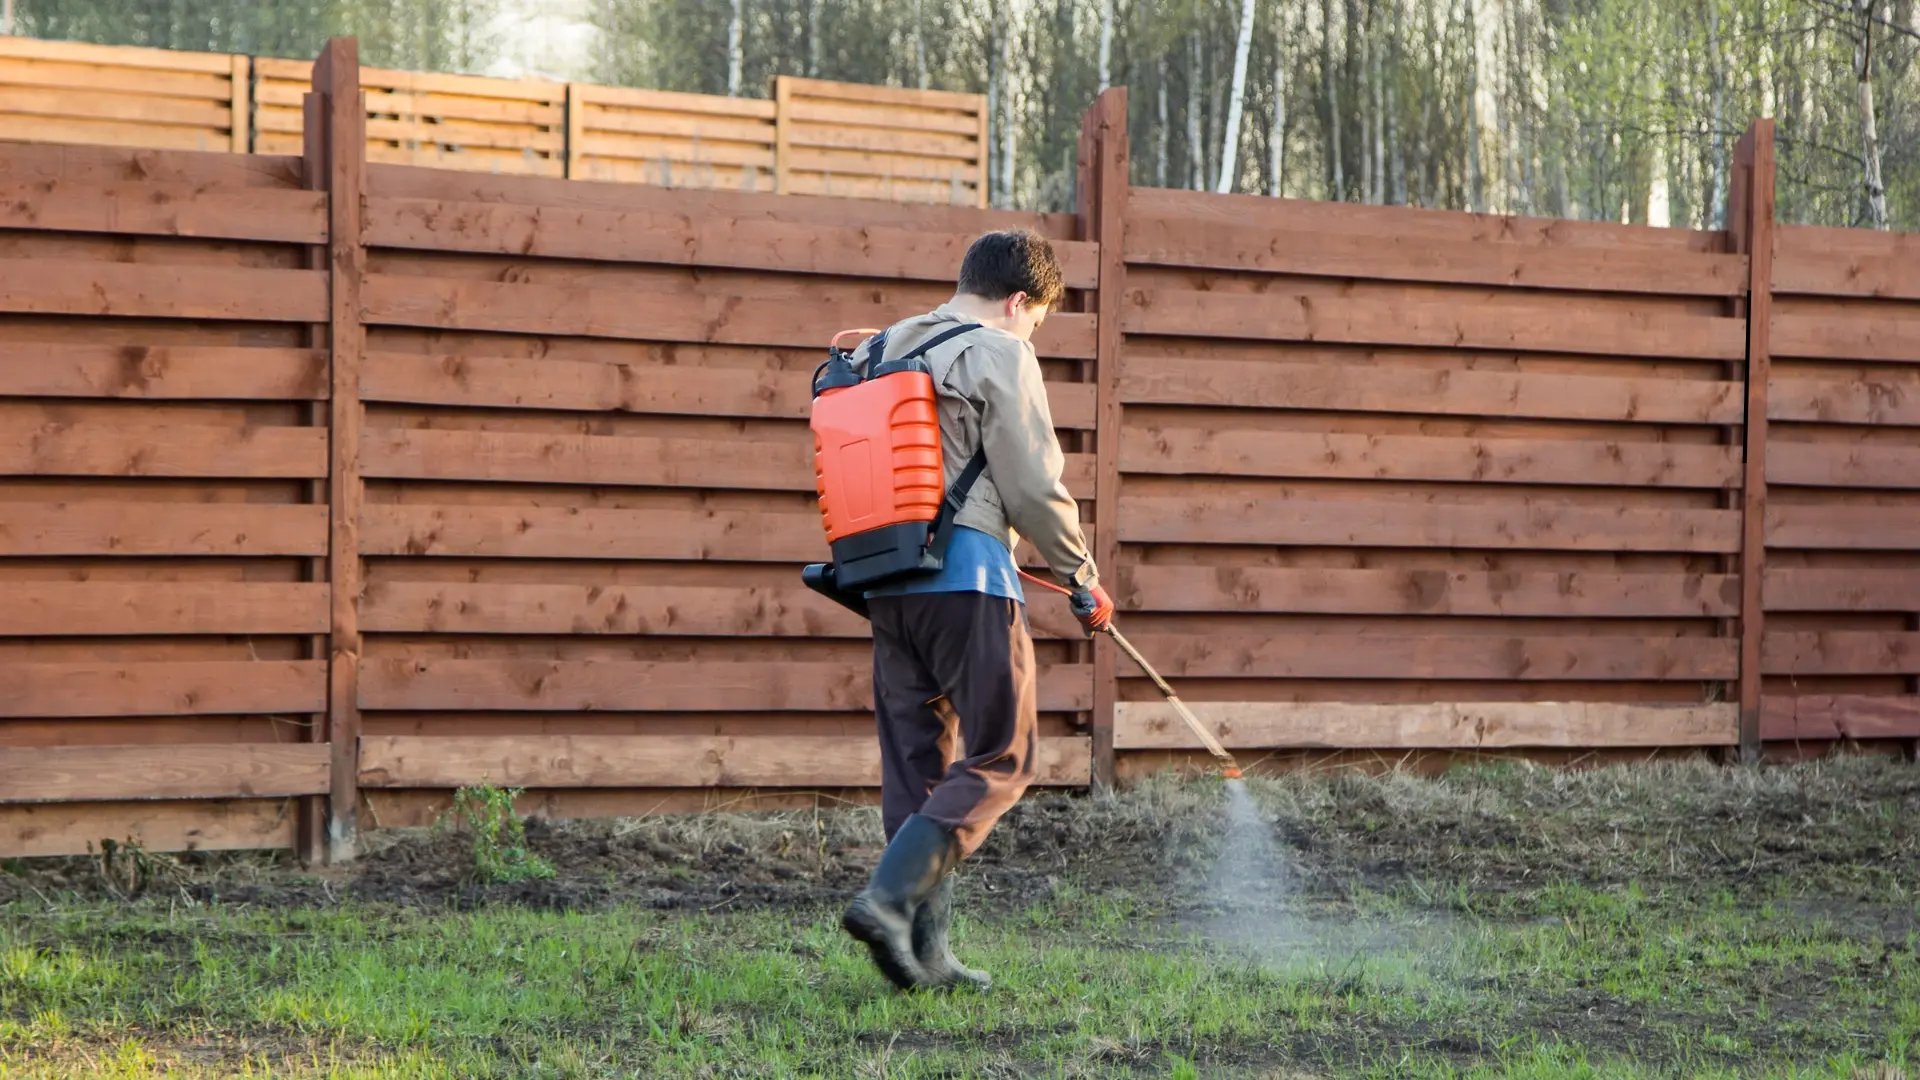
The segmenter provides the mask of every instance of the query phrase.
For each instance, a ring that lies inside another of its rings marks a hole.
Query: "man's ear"
[[[1004,313],[1009,318],[1016,316],[1027,304],[1028,295],[1023,291],[1016,291],[1005,300]]]

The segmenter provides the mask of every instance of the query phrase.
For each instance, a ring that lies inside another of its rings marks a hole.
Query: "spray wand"
[[[1137,649],[1110,622],[1103,630],[1156,686],[1179,717],[1188,725],[1211,755],[1220,763],[1223,778],[1236,781],[1242,777],[1242,771],[1233,757],[1191,712],[1175,693],[1171,686],[1153,668]],[[1019,571],[1021,577],[1045,589],[1071,597],[1072,591],[1023,571]]]

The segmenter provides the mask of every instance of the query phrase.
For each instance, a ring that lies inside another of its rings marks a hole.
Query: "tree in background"
[[[484,65],[496,51],[491,28],[505,0],[16,0],[17,30],[21,35],[112,44],[300,58],[316,55],[330,37],[349,34],[359,38],[362,61],[372,66],[414,70],[471,71]]]
[[[1251,32],[1244,35],[1246,0],[586,0],[597,40],[591,66],[600,82],[709,93],[767,94],[775,73],[989,94],[995,204],[1057,210],[1071,204],[1079,116],[1101,85],[1130,85],[1134,181],[1296,196],[1701,227],[1722,224],[1735,140],[1754,115],[1779,118],[1779,210],[1784,221],[1920,230],[1920,0],[1252,0]],[[459,71],[484,65],[490,16],[517,0],[19,0],[22,32],[54,38],[310,56],[331,33],[359,33],[369,63]]]

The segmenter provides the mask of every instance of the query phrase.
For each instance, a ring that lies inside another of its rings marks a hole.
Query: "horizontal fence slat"
[[[1117,592],[1123,608],[1136,611],[1254,613],[1544,617],[1731,617],[1739,613],[1739,578],[1722,574],[1692,574],[1362,569],[1183,566],[1146,564],[1120,567]]]
[[[6,503],[0,517],[0,556],[152,555],[326,555],[328,539],[328,511],[326,506],[224,503],[160,502]]]
[[[746,269],[758,271],[951,282],[977,233],[951,233],[891,226],[825,227],[811,222],[692,215],[644,210],[624,212],[501,203],[372,197],[366,209],[366,241],[369,246]],[[1052,241],[1070,288],[1092,288],[1098,283],[1098,245],[1090,242]]]
[[[1324,297],[1275,292],[1248,294],[1161,288],[1133,288],[1126,293],[1123,321],[1127,333],[1260,340],[1503,349],[1606,355],[1741,360],[1745,355],[1745,321],[1714,316],[1650,312],[1627,315],[1583,311],[1565,299],[1544,297],[1529,303],[1512,301],[1457,304]]]
[[[739,712],[744,711],[864,711],[872,707],[870,663],[768,661],[763,663],[706,662],[395,659],[371,661],[362,666],[359,703],[364,710],[599,711]],[[1054,711],[1082,711],[1091,706],[1092,665],[1054,664],[1040,667],[1039,708]]]
[[[1874,255],[1843,251],[1786,250],[1783,246],[1773,261],[1772,283],[1775,294],[1790,294],[1865,297],[1892,300],[1920,300],[1920,250],[1904,255]]]
[[[326,710],[327,662],[258,660],[115,663],[0,663],[0,717],[67,717],[168,716],[319,712]]]
[[[362,513],[362,554],[551,558],[804,562],[825,560],[829,554],[820,516],[812,513],[763,513],[751,511],[585,509],[506,506],[452,506],[369,504]]]
[[[328,631],[328,586],[324,583],[201,582],[41,582],[8,582],[6,604],[0,604],[0,635],[181,635],[204,634],[322,634]]]
[[[1765,674],[1798,676],[1907,674],[1920,673],[1920,633],[1883,631],[1768,631],[1762,641],[1762,667]]]
[[[45,421],[30,426],[19,418],[0,431],[0,475],[136,476],[230,478],[318,478],[328,475],[328,433],[325,428],[280,426],[223,427],[168,424]]]
[[[808,372],[492,356],[375,352],[368,354],[362,370],[361,389],[364,400],[459,406],[803,419],[809,415],[812,397]],[[1094,425],[1094,385],[1087,383],[1048,382],[1047,387],[1054,423],[1061,429],[1091,429]]]
[[[1306,748],[1399,749],[1591,748],[1731,745],[1737,741],[1737,706],[1730,703],[1689,706],[1668,706],[1588,702],[1447,702],[1412,704],[1374,704],[1335,702],[1193,702],[1188,705],[1212,735],[1230,750]],[[1114,743],[1116,750],[1204,749],[1188,727],[1161,702],[1121,702],[1115,706]]]
[[[327,240],[325,192],[260,187],[222,190],[175,182],[155,181],[103,185],[55,180],[30,183],[0,182],[0,228],[251,240],[320,245]]]
[[[13,313],[317,323],[327,319],[327,274],[320,271],[193,265],[140,264],[45,258],[0,258],[0,311]]]
[[[543,483],[813,491],[816,483],[811,451],[804,432],[787,441],[731,439],[721,440],[415,429],[368,429],[362,439],[361,472],[368,477]],[[1064,478],[1070,492],[1083,499],[1092,495],[1093,455],[1087,454],[1066,454]]]
[[[791,298],[761,298],[708,294],[695,296],[384,274],[368,274],[362,290],[364,319],[370,324],[666,341],[775,346],[820,346],[842,328],[886,324],[901,315],[871,303],[800,303]],[[1041,356],[1085,359],[1094,356],[1094,315],[1069,313],[1052,316],[1035,335],[1034,346]]]
[[[1768,415],[1770,419],[1808,422],[1898,426],[1920,426],[1920,384],[1855,378],[1845,379],[1783,378],[1776,375],[1768,389]]]
[[[75,345],[25,341],[8,343],[0,353],[0,395],[36,397],[85,397],[155,399],[276,400],[315,400],[325,398],[326,355],[320,350],[262,347],[141,345]]]
[[[1764,574],[1764,606],[1769,611],[1810,611],[1909,612],[1920,611],[1920,573],[1913,570],[1868,569],[1864,568],[1826,569],[1800,567],[1769,567]]]
[[[723,637],[867,638],[868,621],[798,583],[780,587],[752,585],[726,587],[385,582],[369,585],[361,605],[361,627],[366,632],[480,634],[597,634]],[[1063,603],[1029,607],[1033,633],[1039,638],[1084,639]]]
[[[1769,447],[1766,465],[1768,484],[1776,486],[1796,486],[1889,489],[1920,489],[1920,448],[1851,443],[1811,443],[1775,439]]]
[[[1773,358],[1826,359],[1897,363],[1920,363],[1920,316],[1899,317],[1890,315],[1850,312],[1831,315],[1777,313],[1772,317],[1769,348]]]
[[[225,76],[231,74],[231,54],[201,52],[120,45],[109,45],[25,37],[0,36],[0,58],[49,62],[97,65],[110,69],[137,71],[144,76],[147,69],[157,72],[182,71],[207,73]]]
[[[1737,486],[1742,476],[1737,448],[1617,441],[1273,432],[1222,427],[1203,428],[1154,426],[1123,432],[1120,458],[1122,472],[1167,474],[1652,487],[1727,488]]]
[[[1242,223],[1156,216],[1148,213],[1129,215],[1125,230],[1125,259],[1130,264],[1183,267],[1333,277],[1676,295],[1736,296],[1746,292],[1747,272],[1745,256],[1632,249],[1546,247],[1508,242],[1437,241],[1392,233],[1285,232],[1251,229]]]
[[[104,839],[134,845],[148,851],[286,849],[295,843],[295,815],[291,799],[250,799],[213,802],[107,802],[20,804],[0,806],[0,850],[22,857],[92,854],[101,851]]]
[[[1118,519],[1121,541],[1143,542],[1416,548],[1445,547],[1486,549],[1709,552],[1729,553],[1738,550],[1739,511],[1602,509],[1534,503],[1525,504],[1417,503],[1390,501],[1123,496]]]
[[[1920,695],[1798,695],[1771,692],[1761,699],[1761,735],[1765,741],[1904,738],[1920,737]]]
[[[1380,364],[1332,365],[1254,361],[1181,361],[1173,364],[1130,356],[1123,345],[1119,393],[1124,403],[1497,417],[1657,423],[1737,424],[1743,419],[1744,389],[1741,383],[1649,377],[1637,378],[1418,368]]]
[[[930,112],[943,111],[976,115],[984,111],[984,96],[976,93],[908,88],[783,75],[778,78],[788,86],[790,96],[797,99],[817,99],[866,103],[881,103],[909,107]]]
[[[771,100],[759,98],[739,98],[661,90],[577,83],[571,84],[581,102],[588,105],[666,113],[697,112],[728,116],[749,117],[772,121],[775,114],[775,104]]]
[[[324,743],[290,743],[286,744],[201,744],[121,746],[42,746],[8,747],[0,757],[0,803],[217,798],[262,798],[321,794],[328,791],[331,749]]]
[[[877,787],[881,769],[877,745],[872,738],[835,736],[527,735],[490,737],[434,736],[362,736],[360,743],[360,785],[375,788],[451,788],[480,783],[529,788],[637,787]],[[1083,737],[1048,737],[1038,740],[1037,784],[1084,786],[1089,774],[1090,740]]]
[[[1353,232],[1459,243],[1511,242],[1536,247],[1603,249],[1639,248],[1678,253],[1719,252],[1725,235],[1717,231],[1686,230],[1601,222],[1255,196],[1136,186],[1129,191],[1128,214],[1230,222],[1242,228],[1284,233]]]
[[[1920,551],[1920,507],[1865,505],[1842,506],[1781,504],[1776,502],[1767,507],[1766,542],[1769,548],[1806,549]]]
[[[1165,676],[1228,678],[1419,679],[1450,680],[1588,680],[1596,681],[1725,680],[1736,676],[1738,641],[1703,637],[1551,636],[1398,636],[1363,634],[1139,634],[1133,640]]]

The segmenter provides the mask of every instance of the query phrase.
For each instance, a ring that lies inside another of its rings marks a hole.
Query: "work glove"
[[[1111,624],[1115,610],[1115,604],[1104,588],[1096,584],[1090,589],[1076,589],[1070,595],[1070,608],[1089,635],[1107,630]]]

